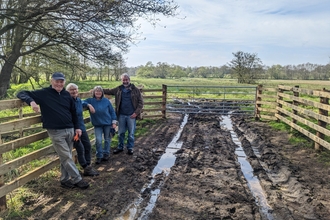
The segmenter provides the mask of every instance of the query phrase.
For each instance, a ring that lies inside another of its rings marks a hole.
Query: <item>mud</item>
[[[28,189],[39,196],[26,197],[22,210],[31,213],[24,216],[10,218],[2,213],[5,219],[148,219],[152,220],[167,219],[304,219],[330,219],[330,167],[317,161],[317,154],[313,149],[289,144],[288,139],[288,134],[273,130],[265,122],[257,122],[237,116],[233,118],[233,127],[241,143],[248,160],[252,166],[254,175],[258,177],[261,186],[264,192],[270,209],[265,214],[258,205],[257,199],[253,196],[235,153],[237,146],[233,141],[229,131],[220,124],[222,118],[217,115],[190,114],[188,121],[182,132],[180,139],[183,147],[175,153],[176,157],[175,163],[168,174],[161,173],[153,177],[152,172],[168,145],[176,134],[182,121],[182,115],[172,115],[166,119],[143,125],[150,130],[148,134],[137,139],[133,157],[124,153],[117,155],[112,155],[108,162],[95,166],[100,171],[100,176],[85,178],[92,184],[88,190],[67,190],[60,187],[57,178],[40,178],[28,184]],[[152,191],[159,188],[159,194],[150,213],[143,215]],[[134,210],[134,214],[127,214],[130,209]]]

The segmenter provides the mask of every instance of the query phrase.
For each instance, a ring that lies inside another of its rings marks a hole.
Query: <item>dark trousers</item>
[[[82,131],[82,134],[80,138],[80,141],[74,144],[74,146],[77,152],[78,160],[79,164],[84,168],[87,166],[91,164],[91,145],[89,137],[86,131]]]

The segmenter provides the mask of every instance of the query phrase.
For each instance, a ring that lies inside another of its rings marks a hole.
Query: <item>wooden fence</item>
[[[275,88],[266,88],[261,85],[260,84],[257,88],[256,101],[256,115],[255,113],[256,120],[264,119],[267,120],[278,120],[275,116],[277,103],[276,104],[277,96],[277,89]]]
[[[48,135],[45,129],[42,129],[40,114],[32,113],[23,113],[27,110],[32,109],[20,100],[17,99],[13,100],[6,100],[0,101],[0,111],[8,111],[9,116],[0,118],[0,210],[4,210],[7,208],[6,201],[6,195],[33,179],[59,165],[59,160],[57,156],[50,157],[49,162],[25,173],[10,181],[5,181],[5,176],[14,170],[22,169],[23,166],[35,160],[50,156],[51,155],[55,155],[52,145],[47,146],[15,159],[9,161],[2,156],[10,151],[19,149],[35,142],[47,139]],[[143,118],[166,118],[166,86],[164,85],[159,89],[141,89],[144,100],[144,107],[142,115]],[[83,99],[91,96],[90,92],[80,93],[79,96]],[[87,130],[89,135],[94,133],[93,127]],[[91,122],[90,121],[89,117],[85,117],[85,123]],[[106,96],[111,100],[113,101],[112,96]],[[90,141],[95,144],[95,138]]]
[[[25,173],[10,181],[5,181],[5,176],[13,170],[18,169],[34,160],[52,155],[56,155],[51,145],[47,146],[15,159],[8,161],[4,159],[3,155],[9,152],[26,146],[37,141],[44,140],[48,138],[47,132],[41,128],[41,115],[33,113],[24,113],[25,108],[32,109],[16,98],[15,100],[6,100],[0,101],[0,111],[8,111],[8,116],[0,118],[0,210],[6,209],[6,195],[31,180],[59,165],[59,160],[57,156],[50,157],[47,163]],[[330,150],[330,144],[324,139],[330,135],[330,131],[326,128],[330,122],[330,118],[328,117],[330,93],[324,89],[322,91],[302,89],[298,87],[279,86],[276,88],[265,88],[261,85],[257,87],[255,116],[256,120],[275,120],[284,122],[314,141],[316,149],[321,149],[321,146]],[[161,89],[141,89],[144,99],[143,118],[166,118],[166,106],[167,88],[164,84]],[[83,99],[92,95],[88,93],[80,93],[80,97]],[[17,136],[13,139],[9,140],[5,138],[13,135]],[[86,117],[85,123],[89,123],[89,117]],[[93,134],[92,127],[87,133]],[[112,96],[107,98],[112,100]],[[91,139],[93,144],[95,139]]]
[[[256,101],[256,119],[276,120],[281,121],[289,125],[291,128],[296,130],[303,134],[307,137],[314,141],[315,150],[320,150],[324,147],[330,150],[330,143],[325,140],[325,138],[330,136],[330,132],[327,127],[330,123],[330,119],[328,115],[330,108],[329,104],[330,92],[325,89],[321,90],[315,90],[303,89],[298,86],[293,87],[280,85],[275,89],[273,88],[264,88],[260,85],[257,90]]]

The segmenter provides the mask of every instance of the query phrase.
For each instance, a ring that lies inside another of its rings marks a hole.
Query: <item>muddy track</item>
[[[239,139],[255,176],[257,176],[267,200],[269,208],[266,212],[258,207],[258,200],[251,191],[249,183],[244,174],[235,151],[238,147],[231,137],[231,132],[219,123],[224,119],[216,115],[190,114],[179,141],[183,142],[181,149],[176,151],[176,160],[169,173],[162,173],[152,176],[153,170],[164,153],[167,147],[180,128],[183,115],[173,115],[165,120],[160,120],[153,124],[144,124],[151,130],[148,134],[136,140],[135,151],[133,157],[124,153],[117,155],[111,155],[111,160],[95,167],[100,171],[100,176],[92,178],[85,178],[92,184],[88,190],[82,191],[77,189],[69,190],[62,189],[58,183],[58,176],[52,177],[48,174],[28,184],[28,190],[34,195],[26,196],[22,210],[31,213],[23,216],[9,218],[3,214],[4,219],[148,219],[152,220],[165,219],[300,219],[330,219],[330,168],[316,161],[316,154],[313,150],[289,144],[287,134],[272,130],[266,123],[256,122],[238,117],[232,118],[233,128]],[[154,190],[159,189],[159,194],[150,213],[143,215]]]
[[[233,218],[240,219],[260,219],[258,209],[251,194],[248,192],[248,188],[245,180],[240,170],[240,166],[237,162],[235,155],[235,146],[230,137],[230,133],[221,129],[218,117],[209,118],[209,116],[197,115],[191,115],[182,135],[181,141],[183,141],[182,151],[178,153],[176,161],[158,199],[156,208],[150,218],[151,219],[229,219]]]
[[[273,131],[259,123],[254,123],[254,127],[239,118],[232,120],[236,121],[236,127],[235,131],[239,134],[243,147],[254,170],[254,174],[258,176],[261,181],[262,186],[267,194],[269,203],[272,207],[274,216],[278,219],[330,219],[329,204],[330,195],[329,184],[325,184],[326,179],[329,180],[329,175],[323,176],[322,173],[329,174],[329,168],[310,158],[316,153],[311,149],[304,149],[297,146],[293,146],[288,143],[288,135],[285,133]],[[322,189],[316,196],[314,188]],[[267,133],[261,129],[268,129]],[[270,135],[265,137],[265,133]]]

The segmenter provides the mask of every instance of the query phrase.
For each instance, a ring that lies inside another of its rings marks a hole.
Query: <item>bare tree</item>
[[[237,51],[239,52],[233,53],[234,57],[234,58],[229,64],[229,65],[232,69],[238,80],[238,83],[249,83],[247,84],[255,83],[255,80],[259,78],[259,76],[262,72],[262,64],[261,60],[257,56],[257,54],[253,54],[247,53],[241,51]]]
[[[0,98],[5,96],[10,83],[11,74],[19,58],[27,55],[36,54],[45,57],[49,60],[66,63],[65,57],[68,55],[68,50],[74,50],[80,55],[94,61],[109,62],[117,59],[120,54],[127,52],[130,43],[134,43],[134,35],[138,31],[134,25],[136,20],[140,17],[153,19],[155,14],[161,14],[165,16],[175,16],[177,5],[173,0],[164,0],[160,1],[150,0],[69,0],[5,0],[0,2],[0,39],[1,43],[0,48],[1,69],[0,76]],[[34,39],[38,37],[38,42]]]

